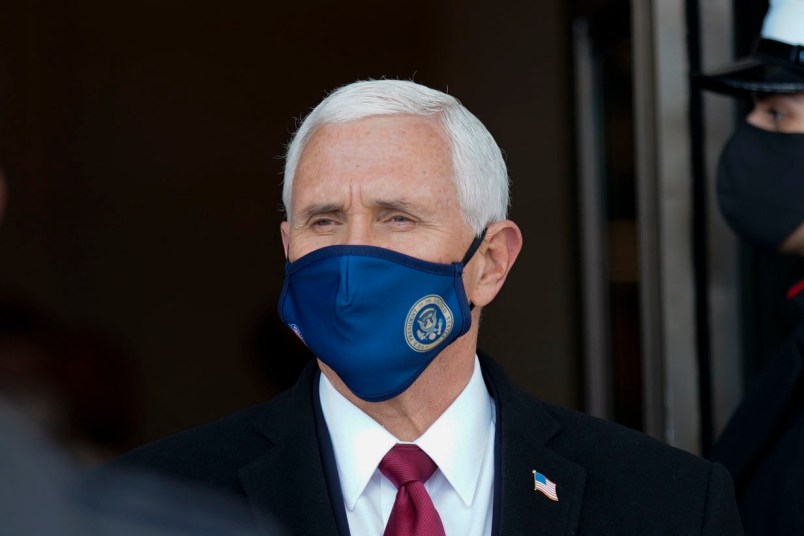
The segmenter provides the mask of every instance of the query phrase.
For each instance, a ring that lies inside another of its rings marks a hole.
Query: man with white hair
[[[481,311],[500,291],[520,251],[523,236],[515,223],[508,219],[508,177],[501,151],[483,124],[453,97],[410,81],[380,80],[351,83],[331,93],[305,119],[288,147],[283,196],[287,218],[280,226],[287,262],[279,309],[282,319],[317,355],[294,387],[274,400],[197,429],[184,432],[127,454],[120,463],[138,464],[226,489],[249,500],[258,520],[277,520],[294,534],[320,535],[658,534],[741,534],[730,478],[721,467],[617,425],[535,400],[514,387],[491,359],[476,349]]]

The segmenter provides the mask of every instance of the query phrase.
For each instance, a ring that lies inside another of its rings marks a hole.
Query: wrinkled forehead
[[[391,152],[395,145],[408,145],[414,148],[422,143],[430,145],[441,153],[440,158],[446,155],[451,159],[452,143],[443,125],[438,116],[419,116],[408,114],[391,114],[389,115],[373,115],[348,121],[328,122],[317,125],[309,132],[298,156],[294,177],[298,174],[299,166],[309,153],[311,145],[317,145],[319,151],[322,144],[343,146],[375,142],[383,152]]]
[[[287,206],[293,190],[288,186],[293,186],[299,173],[299,167],[313,140],[320,135],[321,130],[344,129],[353,125],[384,121],[401,123],[410,122],[422,122],[430,125],[432,132],[440,136],[445,143],[446,150],[450,152],[450,157],[453,150],[453,143],[443,122],[443,113],[435,113],[425,116],[406,113],[395,113],[380,113],[350,118],[334,118],[330,117],[323,121],[321,117],[308,117],[302,125],[290,143],[287,155],[283,186],[283,200]]]
[[[323,125],[311,136],[301,155],[294,178],[292,202],[295,208],[297,196],[306,197],[310,189],[324,190],[328,185],[338,187],[348,184],[356,187],[369,186],[374,189],[397,190],[408,188],[432,188],[438,185],[438,194],[446,194],[454,199],[457,195],[455,186],[451,151],[447,138],[439,124],[431,119],[411,116],[378,116],[351,122]]]

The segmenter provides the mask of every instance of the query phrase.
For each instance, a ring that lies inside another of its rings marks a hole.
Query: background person
[[[701,76],[700,81],[707,89],[753,100],[753,108],[725,146],[720,157],[717,181],[718,198],[723,215],[734,231],[749,244],[771,252],[804,257],[804,0],[777,0],[771,2],[751,56],[727,68]],[[800,320],[796,328],[752,383],[743,400],[713,448],[712,459],[724,464],[733,477],[746,534],[804,534],[804,489],[801,485],[804,473],[804,320]],[[790,288],[786,298],[804,308],[804,279]]]

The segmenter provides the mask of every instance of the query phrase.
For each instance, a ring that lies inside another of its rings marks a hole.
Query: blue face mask
[[[279,316],[324,363],[333,369],[355,395],[364,400],[375,402],[387,400],[405,391],[444,348],[469,330],[471,323],[470,308],[462,280],[463,269],[482,242],[484,233],[471,244],[462,262],[447,264],[432,263],[389,250],[371,246],[329,246],[314,251],[286,265],[286,273],[279,305]]]

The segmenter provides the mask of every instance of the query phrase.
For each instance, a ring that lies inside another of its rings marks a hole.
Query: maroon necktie
[[[396,444],[385,456],[378,466],[380,470],[397,488],[397,495],[383,536],[445,536],[443,525],[431,499],[423,485],[432,475],[437,467],[431,458],[415,444]]]

